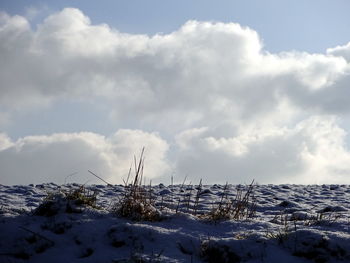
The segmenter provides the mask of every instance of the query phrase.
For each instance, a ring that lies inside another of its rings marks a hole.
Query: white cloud
[[[66,177],[71,173],[78,172],[78,174],[68,180],[83,183],[87,181],[91,182],[102,183],[88,173],[87,170],[92,170],[109,182],[114,183],[123,183],[122,179],[127,176],[134,154],[138,156],[141,148],[145,145],[146,149],[145,156],[146,156],[145,165],[146,169],[144,175],[148,180],[163,175],[168,172],[169,168],[166,158],[168,147],[167,143],[155,133],[148,133],[136,130],[120,130],[109,138],[94,133],[82,132],[84,133],[59,134],[55,134],[48,136],[30,136],[19,139],[13,143],[5,134],[0,134],[0,166],[2,167],[1,180],[2,184],[21,184],[47,182],[51,182],[64,183]]]
[[[263,43],[256,31],[238,24],[190,21],[172,33],[151,36],[122,33],[106,24],[96,25],[78,9],[67,8],[46,18],[35,30],[31,28],[27,19],[19,16],[0,15],[0,102],[7,121],[11,111],[37,110],[44,107],[59,107],[57,102],[66,100],[90,103],[95,106],[103,106],[109,114],[106,120],[118,123],[121,128],[137,128],[141,131],[122,130],[107,138],[87,133],[68,134],[69,142],[63,140],[62,134],[45,137],[27,137],[15,142],[0,154],[8,153],[14,165],[16,159],[29,158],[18,144],[22,141],[39,155],[52,156],[56,154],[50,150],[62,144],[71,146],[73,151],[83,150],[82,168],[91,162],[104,174],[121,173],[113,163],[118,163],[123,169],[130,165],[128,156],[137,152],[146,136],[151,145],[150,165],[146,171],[150,177],[164,175],[169,168],[169,162],[165,158],[168,146],[177,173],[189,173],[196,177],[205,176],[208,181],[215,178],[240,180],[241,176],[255,177],[262,182],[313,182],[310,175],[314,172],[318,174],[316,181],[325,182],[339,176],[339,182],[346,179],[348,154],[344,131],[332,117],[347,118],[350,111],[349,96],[350,71],[348,51],[349,45],[328,49],[326,54],[313,54],[293,51],[274,54],[264,50]],[[322,132],[316,139],[309,130],[325,129],[338,140],[333,141]],[[68,166],[66,174],[70,173],[76,162],[74,157]],[[42,153],[37,146],[41,140],[46,146]],[[335,160],[326,155],[326,147],[330,148]],[[48,173],[46,169],[37,176],[43,180]],[[160,133],[150,135],[140,130],[152,130]],[[23,170],[17,167],[14,171],[18,174]]]
[[[350,153],[346,144],[346,131],[339,127],[337,123],[337,119],[333,117],[324,118],[318,117],[312,117],[309,119],[301,122],[297,127],[298,132],[304,137],[303,148],[301,155],[306,164],[307,168],[304,175],[300,175],[298,180],[303,183],[350,183],[350,164]]]
[[[299,123],[291,128],[283,128],[277,127],[268,129],[256,130],[234,137],[228,138],[208,136],[204,133],[191,137],[183,136],[194,132],[192,130],[184,132],[179,138],[185,138],[178,141],[179,144],[186,143],[186,148],[181,148],[176,165],[178,174],[188,174],[193,179],[205,178],[210,183],[225,183],[225,181],[239,183],[243,181],[247,183],[254,179],[261,183],[350,183],[350,155],[345,144],[345,131],[338,126],[335,118],[330,116],[314,116]]]
[[[14,144],[11,141],[11,140],[6,134],[2,133],[0,133],[0,151],[4,150],[12,146]]]
[[[114,116],[128,118],[130,112],[140,120],[147,113],[145,120],[152,123],[167,120],[167,113],[174,117],[174,126],[184,123],[190,126],[195,122],[207,117],[207,113],[233,115],[239,119],[273,110],[278,104],[281,97],[288,96],[297,103],[304,100],[313,102],[321,87],[328,87],[338,94],[336,82],[348,68],[344,58],[324,55],[291,52],[278,54],[270,54],[264,51],[258,35],[255,31],[233,23],[216,23],[189,21],[177,31],[166,35],[145,36],[121,33],[105,24],[92,25],[90,19],[77,9],[68,8],[49,16],[34,32],[30,29],[28,21],[24,17],[3,15],[2,23],[0,52],[6,56],[1,65],[2,93],[2,102],[8,105],[43,104],[62,97],[91,99],[91,96],[102,96],[113,102],[115,112]],[[318,106],[323,107],[321,100]]]
[[[345,58],[349,63],[350,61],[350,43],[349,41],[346,45],[340,46],[339,46],[332,48],[327,49],[327,54],[328,54]]]

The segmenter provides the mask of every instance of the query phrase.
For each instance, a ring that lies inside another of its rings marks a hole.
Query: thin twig
[[[72,173],[66,176],[64,182],[65,185],[66,183],[67,179],[72,176],[73,176],[79,172],[75,172],[73,173]]]
[[[113,186],[113,185],[109,183],[94,173],[89,170],[88,171],[88,172],[96,177],[105,183],[109,186]]]

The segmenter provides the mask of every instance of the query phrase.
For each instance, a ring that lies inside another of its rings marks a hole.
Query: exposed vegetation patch
[[[132,184],[128,185],[128,180],[126,181],[125,186],[125,192],[121,199],[113,205],[112,212],[119,216],[128,218],[132,220],[139,221],[157,221],[161,220],[161,212],[156,208],[155,204],[155,200],[152,193],[152,189],[151,184],[148,190],[146,186],[142,185],[143,174],[144,164],[144,159],[143,155],[144,151],[143,147],[141,154],[138,165],[135,157],[135,176]],[[128,178],[130,175],[131,169],[130,169]]]
[[[234,198],[229,198],[228,195],[230,191],[228,183],[227,182],[221,195],[221,199],[213,209],[207,214],[202,217],[215,222],[222,220],[227,220],[231,219],[238,220],[253,218],[255,214],[256,205],[256,201],[254,197],[254,179],[251,184],[247,188],[245,192],[243,186],[237,186],[236,190],[236,194]]]
[[[65,213],[81,213],[83,208],[88,207],[94,208],[98,208],[96,204],[97,196],[97,192],[92,192],[86,189],[83,185],[76,189],[65,191],[58,190],[54,192],[49,193],[41,204],[35,209],[33,213],[34,215],[50,217],[62,212]]]

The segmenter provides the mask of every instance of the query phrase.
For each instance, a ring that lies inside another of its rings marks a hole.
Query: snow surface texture
[[[91,262],[95,263],[118,262],[281,262],[350,262],[350,224],[349,220],[350,198],[350,185],[255,185],[249,205],[255,205],[255,212],[251,218],[231,219],[212,221],[207,215],[220,203],[226,187],[222,185],[186,186],[175,185],[171,186],[158,185],[151,187],[154,206],[159,212],[161,216],[159,221],[136,221],[118,216],[112,212],[114,205],[120,201],[125,191],[125,186],[113,186],[93,185],[85,187],[96,194],[96,204],[68,206],[64,193],[73,192],[82,186],[75,184],[64,185],[48,184],[23,186],[8,186],[0,185],[0,262],[8,263],[23,262]],[[227,200],[235,199],[238,186],[245,191],[248,186],[229,185],[226,190]],[[47,200],[51,202],[48,207]]]

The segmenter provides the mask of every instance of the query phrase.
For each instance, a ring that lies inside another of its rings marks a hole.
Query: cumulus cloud
[[[296,102],[315,101],[324,86],[339,95],[332,100],[336,104],[342,95],[336,84],[341,75],[349,69],[344,58],[319,54],[313,54],[290,52],[279,54],[270,54],[263,50],[262,42],[256,32],[234,23],[216,23],[189,21],[178,30],[170,34],[149,36],[121,33],[105,24],[95,25],[79,9],[67,8],[48,17],[34,32],[25,17],[2,15],[0,52],[6,58],[1,62],[2,96],[2,103],[14,105],[27,103],[32,104],[43,103],[63,97],[88,99],[92,96],[102,96],[114,104],[114,116],[119,117],[128,116],[130,112],[139,119],[144,118],[143,113],[148,113],[144,121],[155,122],[167,120],[167,113],[173,117],[174,126],[185,122],[188,126],[207,117],[207,109],[216,116],[221,113],[242,118],[272,110],[283,96],[288,96]],[[316,106],[323,107],[322,100]]]
[[[38,155],[53,156],[58,153],[53,151],[65,144],[72,148],[72,152],[83,149],[82,166],[95,159],[97,168],[107,175],[121,173],[116,167],[129,167],[129,155],[136,152],[132,145],[141,146],[145,135],[155,148],[149,158],[152,164],[147,171],[151,177],[165,175],[164,171],[169,170],[169,163],[173,162],[171,169],[182,175],[188,173],[195,178],[204,177],[211,182],[212,178],[241,181],[245,176],[257,178],[261,182],[308,182],[346,181],[348,155],[345,130],[336,119],[346,119],[350,111],[348,83],[350,84],[349,45],[328,49],[325,55],[291,51],[274,54],[264,49],[263,42],[255,30],[233,23],[189,21],[174,32],[152,36],[122,33],[106,24],[96,25],[78,9],[68,8],[49,16],[33,30],[25,17],[0,14],[0,95],[1,111],[8,117],[12,111],[35,110],[45,107],[59,107],[57,102],[66,100],[90,103],[95,106],[102,105],[108,112],[107,121],[119,124],[120,128],[136,128],[140,130],[121,130],[111,137],[87,133],[65,134],[21,138],[1,153],[9,161],[23,158],[29,164],[25,150],[29,147]],[[150,140],[150,135],[142,130],[158,131],[159,135],[151,134],[160,140]],[[67,174],[71,171],[76,159],[71,157],[72,161],[67,167]],[[48,171],[44,169],[38,178],[44,179]],[[39,151],[39,141],[43,141],[46,146]],[[164,157],[168,147],[171,159]],[[330,152],[335,156],[332,161],[326,153]],[[317,172],[317,180],[310,175]],[[331,136],[319,131],[327,131]],[[64,135],[70,139],[63,140]]]
[[[332,48],[327,49],[327,54],[328,54],[345,58],[349,63],[350,61],[350,43],[349,41],[346,45],[342,45]]]
[[[188,174],[192,179],[209,178],[211,183],[219,182],[223,183],[229,179],[235,183],[244,182],[249,183],[253,178],[261,183],[306,183],[310,184],[321,183],[350,183],[350,165],[349,167],[350,155],[345,144],[345,131],[338,126],[336,118],[329,116],[314,116],[300,122],[291,128],[284,128],[276,127],[268,129],[256,130],[229,138],[211,136],[207,128],[194,129],[183,132],[177,136],[177,141],[181,149],[176,165],[179,170],[179,174]]]
[[[20,184],[48,182],[64,183],[67,176],[76,172],[78,173],[72,177],[68,178],[68,182],[72,181],[82,183],[89,182],[102,183],[86,171],[92,170],[109,182],[114,183],[123,183],[122,178],[126,179],[134,154],[138,156],[142,146],[146,147],[146,158],[145,166],[147,167],[144,176],[149,179],[158,177],[168,172],[169,168],[166,158],[168,147],[167,143],[155,133],[148,133],[137,130],[119,130],[109,138],[98,134],[86,132],[69,134],[67,133],[55,134],[48,136],[30,136],[18,139],[16,142],[12,141],[4,134],[0,134],[0,164],[2,168],[1,175],[1,183],[6,184]]]
[[[6,134],[2,133],[0,133],[0,150],[3,150],[12,146],[13,144],[11,140]]]

